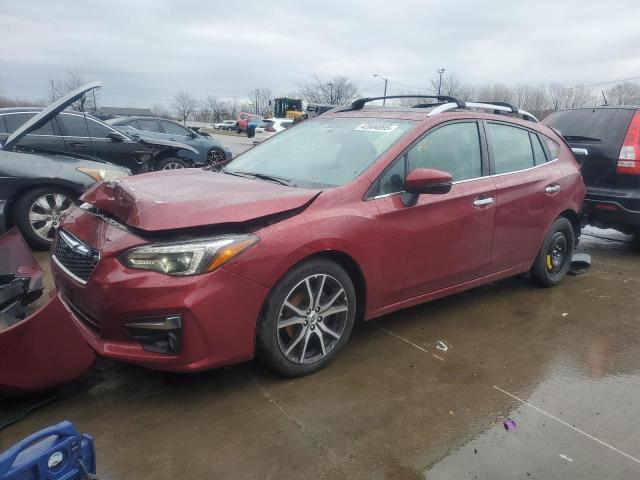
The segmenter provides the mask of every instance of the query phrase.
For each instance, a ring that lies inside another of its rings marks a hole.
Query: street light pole
[[[386,98],[383,98],[383,106],[386,105],[387,88],[388,82],[388,78],[382,76],[377,74],[373,74],[374,77],[376,77],[384,79],[385,84],[384,85],[384,92],[383,96]]]
[[[442,78],[442,76],[445,71],[445,69],[443,68],[439,68],[441,69],[438,69],[439,78],[438,89],[438,96],[442,95],[441,94]]]

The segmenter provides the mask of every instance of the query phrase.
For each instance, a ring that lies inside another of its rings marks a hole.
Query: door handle
[[[74,148],[86,148],[87,145],[85,143],[81,143],[75,142],[77,143],[71,143],[70,146]]]
[[[473,205],[477,207],[481,207],[490,205],[494,203],[494,198],[492,197],[486,197],[482,198],[478,198],[474,200]]]
[[[551,194],[559,192],[561,188],[560,185],[556,184],[550,184],[552,185],[548,185],[545,189],[545,191],[547,194]]]

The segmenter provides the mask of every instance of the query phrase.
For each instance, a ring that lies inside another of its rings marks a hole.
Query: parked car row
[[[244,153],[222,168],[158,172],[101,183],[83,196],[83,205],[55,218],[52,269],[57,291],[50,308],[83,336],[82,356],[88,345],[99,355],[160,370],[195,371],[246,361],[256,356],[275,371],[288,377],[309,374],[327,365],[347,343],[355,321],[366,321],[397,310],[525,272],[544,288],[556,285],[566,277],[585,216],[596,225],[615,210],[597,205],[612,205],[632,213],[637,178],[636,153],[640,147],[640,123],[636,109],[595,109],[558,112],[541,124],[533,115],[503,103],[461,102],[453,97],[428,97],[438,102],[407,108],[366,105],[375,99],[362,99],[289,129],[279,121],[280,134]],[[620,229],[637,232],[628,219],[614,224]],[[574,154],[588,158],[581,162],[589,193]],[[49,119],[40,119],[27,126],[34,131]]]
[[[193,131],[171,120],[149,117],[126,117],[108,120],[107,123],[127,133],[134,138],[141,135],[179,142],[190,146],[198,151],[198,159],[174,158],[172,162],[164,164],[164,169],[186,168],[193,166],[214,165],[223,165],[232,159],[232,154],[230,150],[216,140]]]

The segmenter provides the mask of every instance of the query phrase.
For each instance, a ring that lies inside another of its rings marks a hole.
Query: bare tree
[[[52,102],[87,83],[86,79],[76,72],[69,72],[64,78],[56,80],[50,80],[50,100]],[[73,110],[80,111],[96,111],[96,92],[94,88],[93,92],[88,92],[70,105]]]
[[[186,121],[189,116],[190,115],[195,112],[197,105],[197,101],[195,97],[184,91],[179,91],[174,97],[174,109],[177,115],[182,121],[186,126]]]
[[[615,105],[640,105],[640,85],[628,81],[619,84],[607,90],[606,94],[608,103]]]
[[[346,104],[358,97],[359,93],[357,86],[347,77],[343,76],[334,76],[330,81],[323,81],[317,74],[313,74],[311,82],[300,86],[298,94],[304,100],[311,103],[342,105]]]
[[[9,107],[23,107],[32,106],[37,107],[46,106],[47,102],[43,100],[27,100],[16,98],[10,98],[6,96],[2,90],[0,90],[0,108]]]
[[[164,105],[156,104],[152,107],[153,116],[154,115],[155,117],[171,119],[173,117],[169,111]]]
[[[512,103],[514,102],[512,89],[505,85],[498,83],[486,83],[473,88],[473,99],[482,102],[501,102]]]
[[[203,107],[208,113],[209,119],[215,122],[221,121],[227,118],[231,115],[231,106],[229,101],[224,100],[220,100],[214,96],[208,95],[203,102]]]
[[[472,88],[469,84],[465,84],[455,72],[451,72],[442,76],[442,81],[440,84],[440,78],[439,74],[434,75],[430,81],[430,90],[436,95],[440,86],[440,94],[455,97],[461,100],[470,100],[473,92]]]
[[[256,114],[265,117],[269,116],[271,112],[271,107],[270,103],[272,99],[272,94],[270,88],[257,88],[249,92],[248,93],[249,103],[251,111]]]

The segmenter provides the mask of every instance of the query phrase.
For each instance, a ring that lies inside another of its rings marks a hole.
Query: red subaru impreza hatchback
[[[528,271],[543,286],[557,285],[566,275],[580,228],[579,211],[586,191],[576,161],[562,138],[531,115],[506,104],[465,103],[449,97],[437,97],[438,103],[406,108],[373,106],[363,99],[286,130],[245,153],[221,170],[194,169],[153,173],[100,184],[83,197],[85,203],[67,216],[54,241],[52,261],[58,296],[86,340],[99,355],[163,370],[192,371],[247,361],[256,355],[279,373],[291,376],[307,374],[325,366],[347,342],[355,321],[372,319],[393,311]]]

